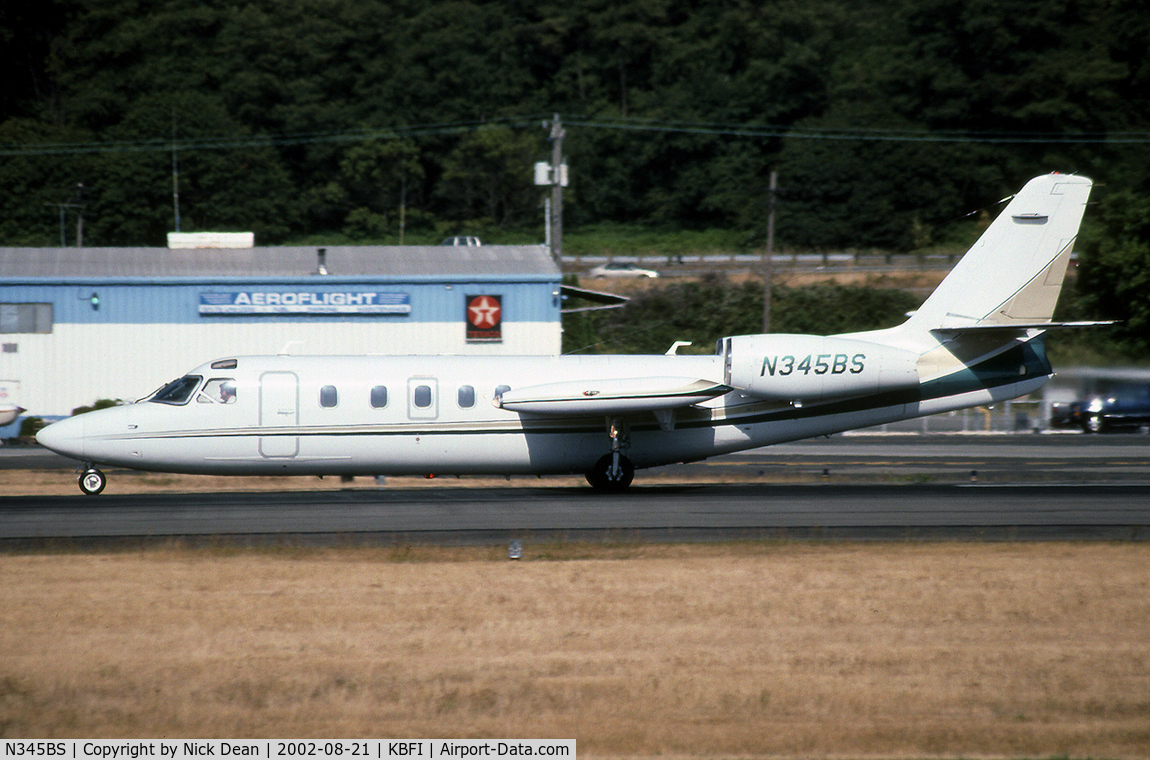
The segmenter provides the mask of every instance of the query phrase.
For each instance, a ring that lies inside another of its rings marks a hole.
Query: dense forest
[[[1130,347],[1150,351],[1150,14],[1143,0],[671,0],[447,0],[34,0],[9,0],[0,6],[0,246],[72,244],[81,205],[85,245],[161,245],[176,223],[176,175],[180,230],[253,229],[262,244],[309,240],[398,242],[401,212],[408,242],[429,242],[455,232],[476,232],[496,241],[525,242],[541,238],[541,189],[532,185],[532,163],[550,158],[550,119],[560,116],[571,180],[564,199],[567,228],[610,223],[737,230],[743,247],[764,241],[770,171],[778,171],[777,245],[920,250],[944,240],[967,213],[987,210],[1037,173],[1082,172],[1100,183],[1081,244],[1082,312],[1123,319]]]

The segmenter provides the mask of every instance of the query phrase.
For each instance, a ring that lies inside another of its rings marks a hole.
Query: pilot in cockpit
[[[236,402],[237,393],[234,378],[214,378],[207,382],[197,398],[197,402],[208,404],[214,403],[223,404],[232,404]]]

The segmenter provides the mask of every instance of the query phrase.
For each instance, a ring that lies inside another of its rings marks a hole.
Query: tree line
[[[753,334],[761,332],[764,290],[758,282],[731,283],[715,275],[695,281],[677,282],[636,292],[622,308],[564,314],[563,352],[574,353],[662,354],[677,340],[691,341],[691,347],[682,349],[682,353],[714,353],[715,341],[722,336]],[[797,287],[776,286],[772,288],[772,332],[824,335],[878,329],[904,322],[906,313],[918,307],[920,299],[908,291],[832,284]]]
[[[748,248],[763,245],[769,205],[777,208],[777,246],[916,250],[948,241],[969,213],[987,210],[1033,175],[1054,170],[1087,174],[1106,186],[1095,193],[1107,212],[1083,247],[1083,267],[1095,253],[1104,280],[1117,259],[1128,283],[1150,268],[1150,242],[1135,217],[1150,194],[1150,16],[1141,0],[704,0],[686,4],[663,0],[448,0],[430,3],[404,0],[12,0],[0,6],[0,245],[51,245],[74,242],[74,215],[83,207],[85,245],[161,245],[180,217],[181,230],[253,229],[263,245],[310,240],[396,243],[427,242],[461,230],[509,243],[541,238],[541,191],[532,184],[531,165],[550,156],[546,121],[561,116],[571,180],[564,201],[567,228],[608,223],[728,229]],[[771,170],[781,177],[776,198],[767,189]],[[1083,281],[1119,291],[1084,271]],[[1112,298],[1097,296],[1096,308],[1113,307]]]

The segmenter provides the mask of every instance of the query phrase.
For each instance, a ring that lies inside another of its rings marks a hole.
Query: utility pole
[[[770,329],[772,277],[773,244],[774,232],[774,221],[776,202],[777,178],[777,172],[773,170],[770,172],[769,187],[767,237],[763,265],[764,289],[764,303],[762,333],[768,333]]]
[[[173,184],[174,232],[181,232],[178,184],[178,169],[177,146],[176,142],[177,134],[177,124],[175,106],[172,110],[172,162]]]
[[[545,231],[545,244],[551,251],[551,199],[545,196],[544,201]]]
[[[550,138],[552,142],[551,181],[552,185],[551,200],[551,253],[556,262],[561,261],[562,253],[562,188],[565,183],[562,180],[562,143],[565,132],[562,127],[559,114],[555,113],[551,126]]]
[[[404,245],[405,229],[406,203],[406,166],[403,166],[401,172],[401,186],[400,203],[399,226],[399,246]]]
[[[77,190],[76,203],[43,204],[45,205],[57,207],[59,211],[60,227],[60,247],[66,247],[65,221],[65,217],[67,209],[75,209],[77,213],[76,246],[78,248],[83,247],[83,187],[83,183],[78,183]]]
[[[76,248],[83,248],[83,184],[78,182],[77,189],[77,200],[75,207],[77,210],[77,231]]]

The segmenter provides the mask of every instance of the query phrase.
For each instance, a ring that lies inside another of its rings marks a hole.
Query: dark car
[[[1126,427],[1135,428],[1150,424],[1150,396],[1096,396],[1076,401],[1066,406],[1056,405],[1052,417],[1051,423],[1053,427],[1078,427],[1087,433],[1099,433]]]

